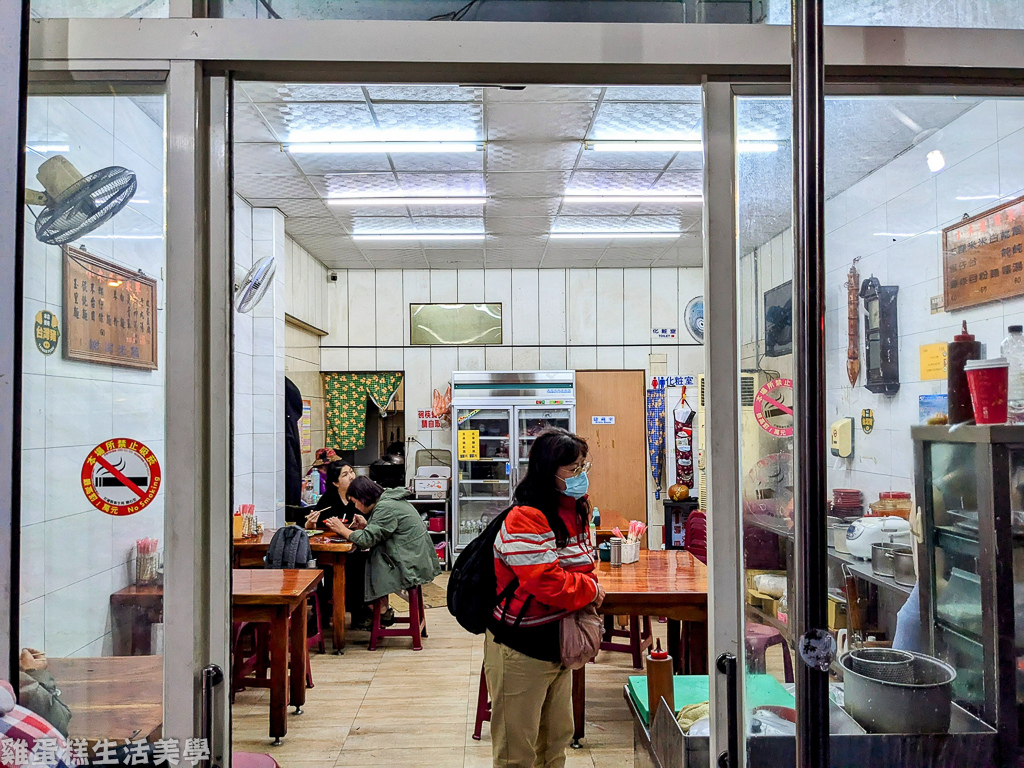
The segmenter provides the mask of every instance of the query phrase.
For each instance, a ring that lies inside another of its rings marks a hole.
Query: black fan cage
[[[46,244],[61,245],[87,234],[100,226],[121,210],[132,198],[137,188],[136,174],[122,166],[110,166],[84,177],[48,203],[36,220],[35,231],[38,240]]]

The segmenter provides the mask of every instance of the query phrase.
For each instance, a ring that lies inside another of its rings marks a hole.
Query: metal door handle
[[[213,693],[216,686],[223,682],[224,676],[223,671],[218,665],[212,664],[202,668],[202,702],[201,715],[202,731],[201,736],[209,747],[210,758],[204,762],[208,768],[219,768],[214,759],[214,752],[212,744],[213,720]]]
[[[737,661],[736,656],[730,653],[723,653],[717,659],[716,666],[719,672],[726,676],[727,688],[728,721],[727,750],[719,754],[717,763],[720,768],[737,768],[737,758],[739,754],[739,731],[737,719],[738,709],[738,694]]]

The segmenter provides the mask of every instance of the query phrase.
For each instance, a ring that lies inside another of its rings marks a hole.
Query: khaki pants
[[[495,642],[492,634],[488,630],[485,641],[484,667],[491,703],[490,727],[494,768],[563,768],[566,759],[565,752],[571,741],[574,730],[571,693],[571,672],[558,663],[537,660]]]

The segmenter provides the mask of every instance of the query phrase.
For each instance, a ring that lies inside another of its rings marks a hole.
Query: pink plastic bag
[[[591,604],[563,618],[560,623],[561,658],[563,666],[569,669],[579,669],[595,657],[599,650],[604,628],[603,622],[597,612],[595,605]]]

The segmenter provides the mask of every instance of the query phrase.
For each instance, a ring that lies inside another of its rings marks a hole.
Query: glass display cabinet
[[[1017,743],[1024,700],[1024,425],[962,426],[913,426],[917,504],[923,540],[918,543],[917,560],[921,613],[927,652],[943,659],[958,671],[953,686],[953,700],[997,729],[1002,749],[1011,750]]]

